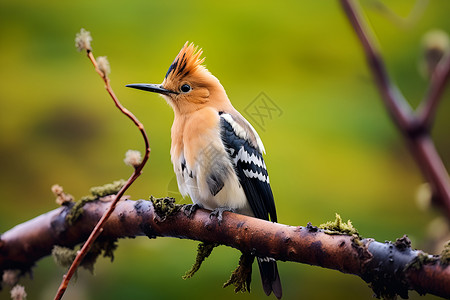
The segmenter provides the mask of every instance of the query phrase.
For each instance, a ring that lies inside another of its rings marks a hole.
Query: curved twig
[[[99,67],[96,60],[92,54],[92,50],[88,48],[89,49],[85,49],[88,57],[94,66],[95,70],[102,78],[105,84],[105,88],[113,100],[117,108],[131,120],[139,129],[144,140],[145,146],[145,153],[143,159],[139,165],[134,166],[134,171],[125,184],[116,195],[109,208],[103,215],[95,227],[76,257],[66,274],[65,274],[54,299],[58,300],[62,298],[71,278],[74,274],[77,268],[92,246],[93,243],[103,231],[103,226],[114,210],[118,202],[124,194],[125,192],[140,175],[149,157],[150,153],[149,141],[143,125],[131,112],[122,105],[116,96],[111,87],[109,79],[105,71],[102,71]]]

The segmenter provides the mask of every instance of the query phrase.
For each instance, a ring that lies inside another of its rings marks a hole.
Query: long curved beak
[[[125,86],[128,87],[146,91],[162,94],[166,95],[171,94],[178,94],[178,92],[177,92],[163,88],[161,84],[129,84]]]

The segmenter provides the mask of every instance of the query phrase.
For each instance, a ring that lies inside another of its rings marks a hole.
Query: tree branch
[[[189,219],[177,206],[170,215],[162,215],[150,201],[121,200],[105,224],[101,238],[111,239],[140,236],[157,237],[173,237],[218,243],[260,256],[269,256],[278,260],[305,263],[356,275],[369,282],[377,295],[386,296],[398,294],[404,298],[410,288],[422,294],[429,293],[446,298],[450,297],[450,267],[441,262],[439,256],[430,256],[419,250],[411,250],[408,238],[403,238],[394,243],[380,243],[370,239],[362,239],[355,235],[349,236],[336,231],[323,230],[309,224],[305,227],[299,226],[289,226],[237,214],[225,212],[220,226],[215,218],[210,219],[210,211],[200,209]],[[41,258],[50,254],[55,245],[72,247],[84,241],[110,204],[99,200],[85,204],[82,216],[70,227],[65,219],[70,210],[70,207],[61,207],[15,227],[3,234],[0,240],[0,272],[10,269],[28,270]]]
[[[430,136],[430,126],[434,117],[438,102],[443,92],[446,83],[450,74],[450,58],[447,57],[444,61],[440,63],[433,76],[427,96],[422,103],[419,113],[414,112],[409,104],[404,98],[395,84],[392,83],[389,77],[372,33],[368,25],[363,18],[361,9],[354,0],[340,0],[342,6],[363,47],[368,63],[370,69],[373,75],[379,91],[387,109],[392,119],[397,126],[404,137],[413,155],[425,178],[430,184],[433,194],[433,199],[441,206],[446,217],[450,222],[450,182],[448,173],[438,153]]]
[[[419,122],[423,124],[427,128],[431,128],[436,112],[439,103],[441,99],[447,83],[450,77],[450,56],[448,53],[438,64],[432,76],[429,88],[425,97],[422,101],[420,106],[418,110],[418,114]]]

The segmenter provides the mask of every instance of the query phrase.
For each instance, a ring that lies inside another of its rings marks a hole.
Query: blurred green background
[[[124,88],[125,84],[140,82],[161,82],[171,62],[187,39],[203,47],[207,68],[220,79],[235,107],[251,120],[249,113],[258,95],[263,91],[282,113],[265,119],[262,126],[255,125],[267,149],[266,161],[281,223],[293,225],[319,224],[332,219],[337,211],[346,220],[350,218],[362,235],[382,241],[395,239],[407,233],[415,247],[438,252],[443,240],[430,244],[429,231],[445,231],[437,210],[420,210],[415,201],[417,189],[424,181],[401,137],[389,118],[374,86],[359,44],[337,1],[278,1],[271,3],[256,1],[209,2],[205,1],[58,1],[2,0],[0,6],[0,230],[5,231],[17,224],[57,207],[50,189],[56,182],[77,198],[87,194],[90,187],[130,176],[132,170],[121,161],[128,149],[143,149],[140,134],[128,119],[120,114],[103,88],[103,84],[84,54],[77,53],[73,39],[82,26],[92,32],[94,56],[106,55],[110,61],[112,86],[121,101],[144,123],[150,138],[152,153],[143,175],[127,193],[134,199],[163,196],[174,192],[174,178],[169,153],[172,110],[159,96]],[[234,294],[232,288],[221,287],[237,264],[240,253],[232,248],[218,247],[193,279],[184,281],[181,277],[194,261],[197,242],[166,238],[152,240],[143,237],[130,240],[120,240],[114,263],[100,258],[93,275],[83,270],[72,283],[64,299],[179,299],[189,297],[201,299],[266,299],[255,267],[251,294]],[[409,17],[415,1],[385,1],[391,12],[384,10],[378,1],[361,1],[378,37],[389,72],[415,108],[425,93],[428,80],[420,74],[421,38],[432,28],[450,30],[450,2],[444,0],[418,1],[425,6]],[[284,289],[284,299],[371,299],[373,293],[361,279],[332,270],[281,261],[279,267]],[[34,280],[22,280],[30,299],[52,299],[65,270],[55,265],[51,256],[38,262],[33,271]],[[448,137],[450,105],[447,93],[439,111],[433,133],[437,147],[445,163],[450,166],[450,143]],[[0,294],[0,299],[9,299],[9,292],[6,287]],[[415,293],[411,293],[411,299],[421,298]]]

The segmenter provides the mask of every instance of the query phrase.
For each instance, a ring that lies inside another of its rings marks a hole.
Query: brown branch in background
[[[77,254],[72,264],[66,274],[65,274],[54,299],[58,300],[62,298],[71,278],[80,264],[91,248],[94,242],[103,231],[103,226],[113,212],[117,204],[124,194],[125,192],[141,174],[150,154],[150,150],[148,138],[143,125],[132,113],[121,104],[112,89],[110,83],[108,76],[109,70],[109,65],[105,57],[99,58],[100,64],[97,62],[93,55],[90,43],[92,39],[89,33],[83,29],[77,34],[76,45],[79,50],[85,50],[88,57],[94,66],[95,70],[101,77],[105,84],[105,88],[113,100],[117,108],[131,120],[139,129],[144,140],[145,146],[145,154],[141,162],[137,162],[135,159],[133,164],[134,171],[127,181],[117,194],[94,228],[81,249]]]
[[[430,85],[427,92],[426,97],[422,100],[421,105],[418,110],[419,123],[423,124],[425,128],[431,128],[433,121],[435,117],[437,108],[448,81],[450,77],[450,55],[447,54],[445,58],[440,61],[432,75]]]
[[[387,242],[383,243],[361,238],[353,227],[352,231],[346,233],[338,219],[327,229],[320,229],[309,224],[305,227],[284,225],[233,213],[225,212],[220,226],[216,218],[210,219],[210,211],[200,209],[189,219],[180,208],[169,201],[154,204],[150,201],[123,200],[118,203],[116,209],[103,226],[102,239],[114,239],[147,235],[149,238],[164,237],[174,237],[222,244],[238,249],[244,253],[251,253],[263,257],[268,256],[283,261],[299,262],[336,270],[346,273],[357,275],[370,284],[376,295],[391,298],[396,294],[406,298],[409,290],[415,290],[421,294],[428,293],[446,298],[450,298],[450,244],[443,252],[441,256],[431,256],[419,250],[412,250],[407,237],[400,238],[394,243]],[[17,226],[1,235],[0,252],[0,271],[19,269],[25,273],[41,258],[50,254],[55,245],[73,247],[84,240],[111,205],[107,202],[96,200],[85,205],[81,216],[71,227],[65,219],[72,207],[63,206]]]
[[[366,54],[369,66],[372,72],[376,83],[382,95],[382,98],[391,116],[402,131],[408,131],[411,127],[414,120],[412,109],[394,84],[390,80],[380,53],[375,41],[374,35],[370,30],[368,24],[364,22],[361,9],[355,5],[354,1],[343,0],[341,1],[345,11],[359,38]]]
[[[442,207],[444,213],[450,222],[450,183],[448,173],[436,149],[430,134],[430,128],[435,115],[438,102],[441,97],[450,74],[450,59],[448,57],[439,63],[431,79],[430,87],[427,96],[422,102],[423,109],[419,109],[419,113],[414,112],[409,104],[389,78],[385,66],[375,42],[374,41],[373,34],[365,20],[361,9],[354,0],[340,0],[343,8],[363,47],[369,66],[386,107],[389,112],[391,117],[406,140],[412,153],[424,176],[429,183],[433,193],[433,200]]]

